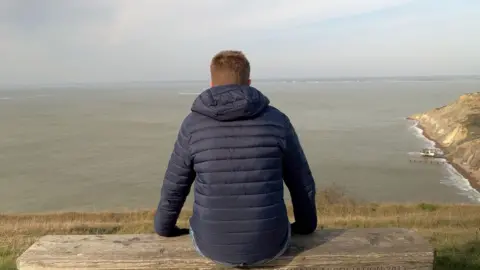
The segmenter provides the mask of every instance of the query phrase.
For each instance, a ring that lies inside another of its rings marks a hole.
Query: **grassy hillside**
[[[385,204],[357,203],[350,200],[335,190],[326,190],[319,193],[318,202],[319,225],[328,228],[401,227],[414,229],[429,240],[438,250],[436,269],[480,269],[480,205],[452,205],[414,204]],[[153,211],[131,211],[133,212],[117,213],[102,212],[96,213],[49,213],[33,215],[0,215],[0,269],[15,269],[15,259],[39,237],[48,234],[112,234],[135,233],[152,233]],[[179,226],[187,226],[190,210],[186,208],[180,217]]]

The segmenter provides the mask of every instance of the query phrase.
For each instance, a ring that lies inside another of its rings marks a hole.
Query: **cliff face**
[[[480,92],[463,95],[457,100],[451,104],[432,110],[428,112],[414,115],[408,118],[418,121],[426,136],[435,141],[438,145],[444,151],[449,162],[456,167],[459,172],[469,179],[475,188],[480,189],[480,96]]]

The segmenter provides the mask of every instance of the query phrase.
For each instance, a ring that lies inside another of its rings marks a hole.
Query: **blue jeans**
[[[287,250],[288,249],[291,237],[291,230],[290,225],[289,223],[288,229],[288,233],[287,240],[284,246],[280,252],[272,258],[259,261],[252,264],[247,265],[243,264],[238,265],[227,263],[215,261],[213,262],[229,267],[237,267],[254,266],[258,266],[266,264],[278,258],[284,254]],[[203,257],[207,258],[200,250],[197,245],[194,237],[194,233],[192,229],[190,227],[190,237],[191,235],[193,245],[198,254],[202,256]]]

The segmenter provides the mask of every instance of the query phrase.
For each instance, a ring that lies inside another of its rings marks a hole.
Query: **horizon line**
[[[426,78],[476,78],[480,79],[480,74],[451,75],[440,74],[436,75],[401,75],[379,76],[340,76],[318,77],[268,77],[252,78],[252,82],[258,81],[262,82],[279,81],[335,81],[348,80],[371,79],[403,79]],[[99,81],[69,82],[47,83],[30,83],[0,84],[0,88],[9,87],[49,87],[59,86],[104,85],[127,84],[144,84],[167,83],[186,83],[205,82],[209,82],[209,80],[195,79],[178,79],[176,80],[142,80],[120,81]]]

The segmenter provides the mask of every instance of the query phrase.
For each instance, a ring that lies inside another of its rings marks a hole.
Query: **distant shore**
[[[446,154],[445,159],[459,174],[460,174],[466,179],[467,179],[471,186],[473,188],[480,192],[480,180],[471,173],[464,168],[447,155]],[[441,149],[444,153],[448,152],[448,150],[435,140],[429,136],[427,132],[425,132],[425,129],[418,120],[415,119],[410,117],[407,117],[408,120],[411,120],[416,122],[417,123],[417,127],[422,130],[422,135],[429,140],[433,142],[436,148]]]

